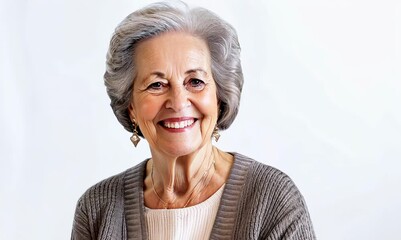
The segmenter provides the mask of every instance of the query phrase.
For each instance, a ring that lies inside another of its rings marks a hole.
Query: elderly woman
[[[240,59],[240,48],[236,33],[233,27],[208,10],[200,8],[191,9],[183,3],[159,3],[148,6],[129,15],[117,28],[111,40],[107,58],[107,68],[104,76],[108,94],[111,99],[111,106],[120,123],[133,134],[131,140],[135,146],[144,138],[149,144],[151,157],[138,165],[93,186],[78,200],[71,239],[316,239],[304,199],[290,178],[280,171],[237,153],[227,153],[213,146],[212,139],[219,140],[219,131],[228,128],[237,115],[243,81]]]

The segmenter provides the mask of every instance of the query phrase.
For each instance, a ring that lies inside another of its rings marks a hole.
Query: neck
[[[206,171],[211,170],[214,159],[215,151],[217,151],[210,143],[196,152],[188,155],[176,157],[168,157],[152,152],[153,183],[156,190],[166,202],[173,202],[177,197],[184,196],[190,193],[197,185],[204,184],[202,177],[204,177]]]

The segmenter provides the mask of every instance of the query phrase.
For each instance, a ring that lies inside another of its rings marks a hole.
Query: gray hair
[[[155,3],[134,12],[127,16],[117,27],[112,37],[107,55],[106,69],[104,79],[108,94],[111,100],[111,106],[118,120],[126,130],[132,132],[133,128],[128,109],[131,102],[133,83],[136,69],[133,61],[135,49],[139,42],[170,31],[180,31],[189,33],[206,41],[210,51],[211,59],[211,71],[216,84],[220,110],[217,122],[217,127],[223,130],[228,128],[234,120],[238,112],[243,82],[243,77],[240,59],[240,47],[235,29],[229,24],[207,9],[201,8],[189,8],[184,2],[164,3]],[[143,136],[140,130],[139,135]]]

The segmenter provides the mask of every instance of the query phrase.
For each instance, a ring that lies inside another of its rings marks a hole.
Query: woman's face
[[[199,149],[206,144],[211,143],[211,135],[216,124],[218,116],[218,102],[216,92],[216,86],[211,72],[210,53],[205,41],[186,33],[180,32],[169,32],[144,41],[138,45],[135,51],[134,59],[137,69],[134,81],[133,96],[129,110],[131,118],[136,120],[144,136],[150,144],[151,150],[177,157],[190,154]]]

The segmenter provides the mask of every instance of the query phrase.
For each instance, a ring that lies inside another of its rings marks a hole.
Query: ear
[[[131,102],[128,107],[129,116],[131,120],[136,119],[136,113],[133,102]]]
[[[218,116],[218,118],[220,118],[221,112],[221,107],[220,109],[221,105],[221,102],[219,98],[217,105],[218,114],[217,112]]]

